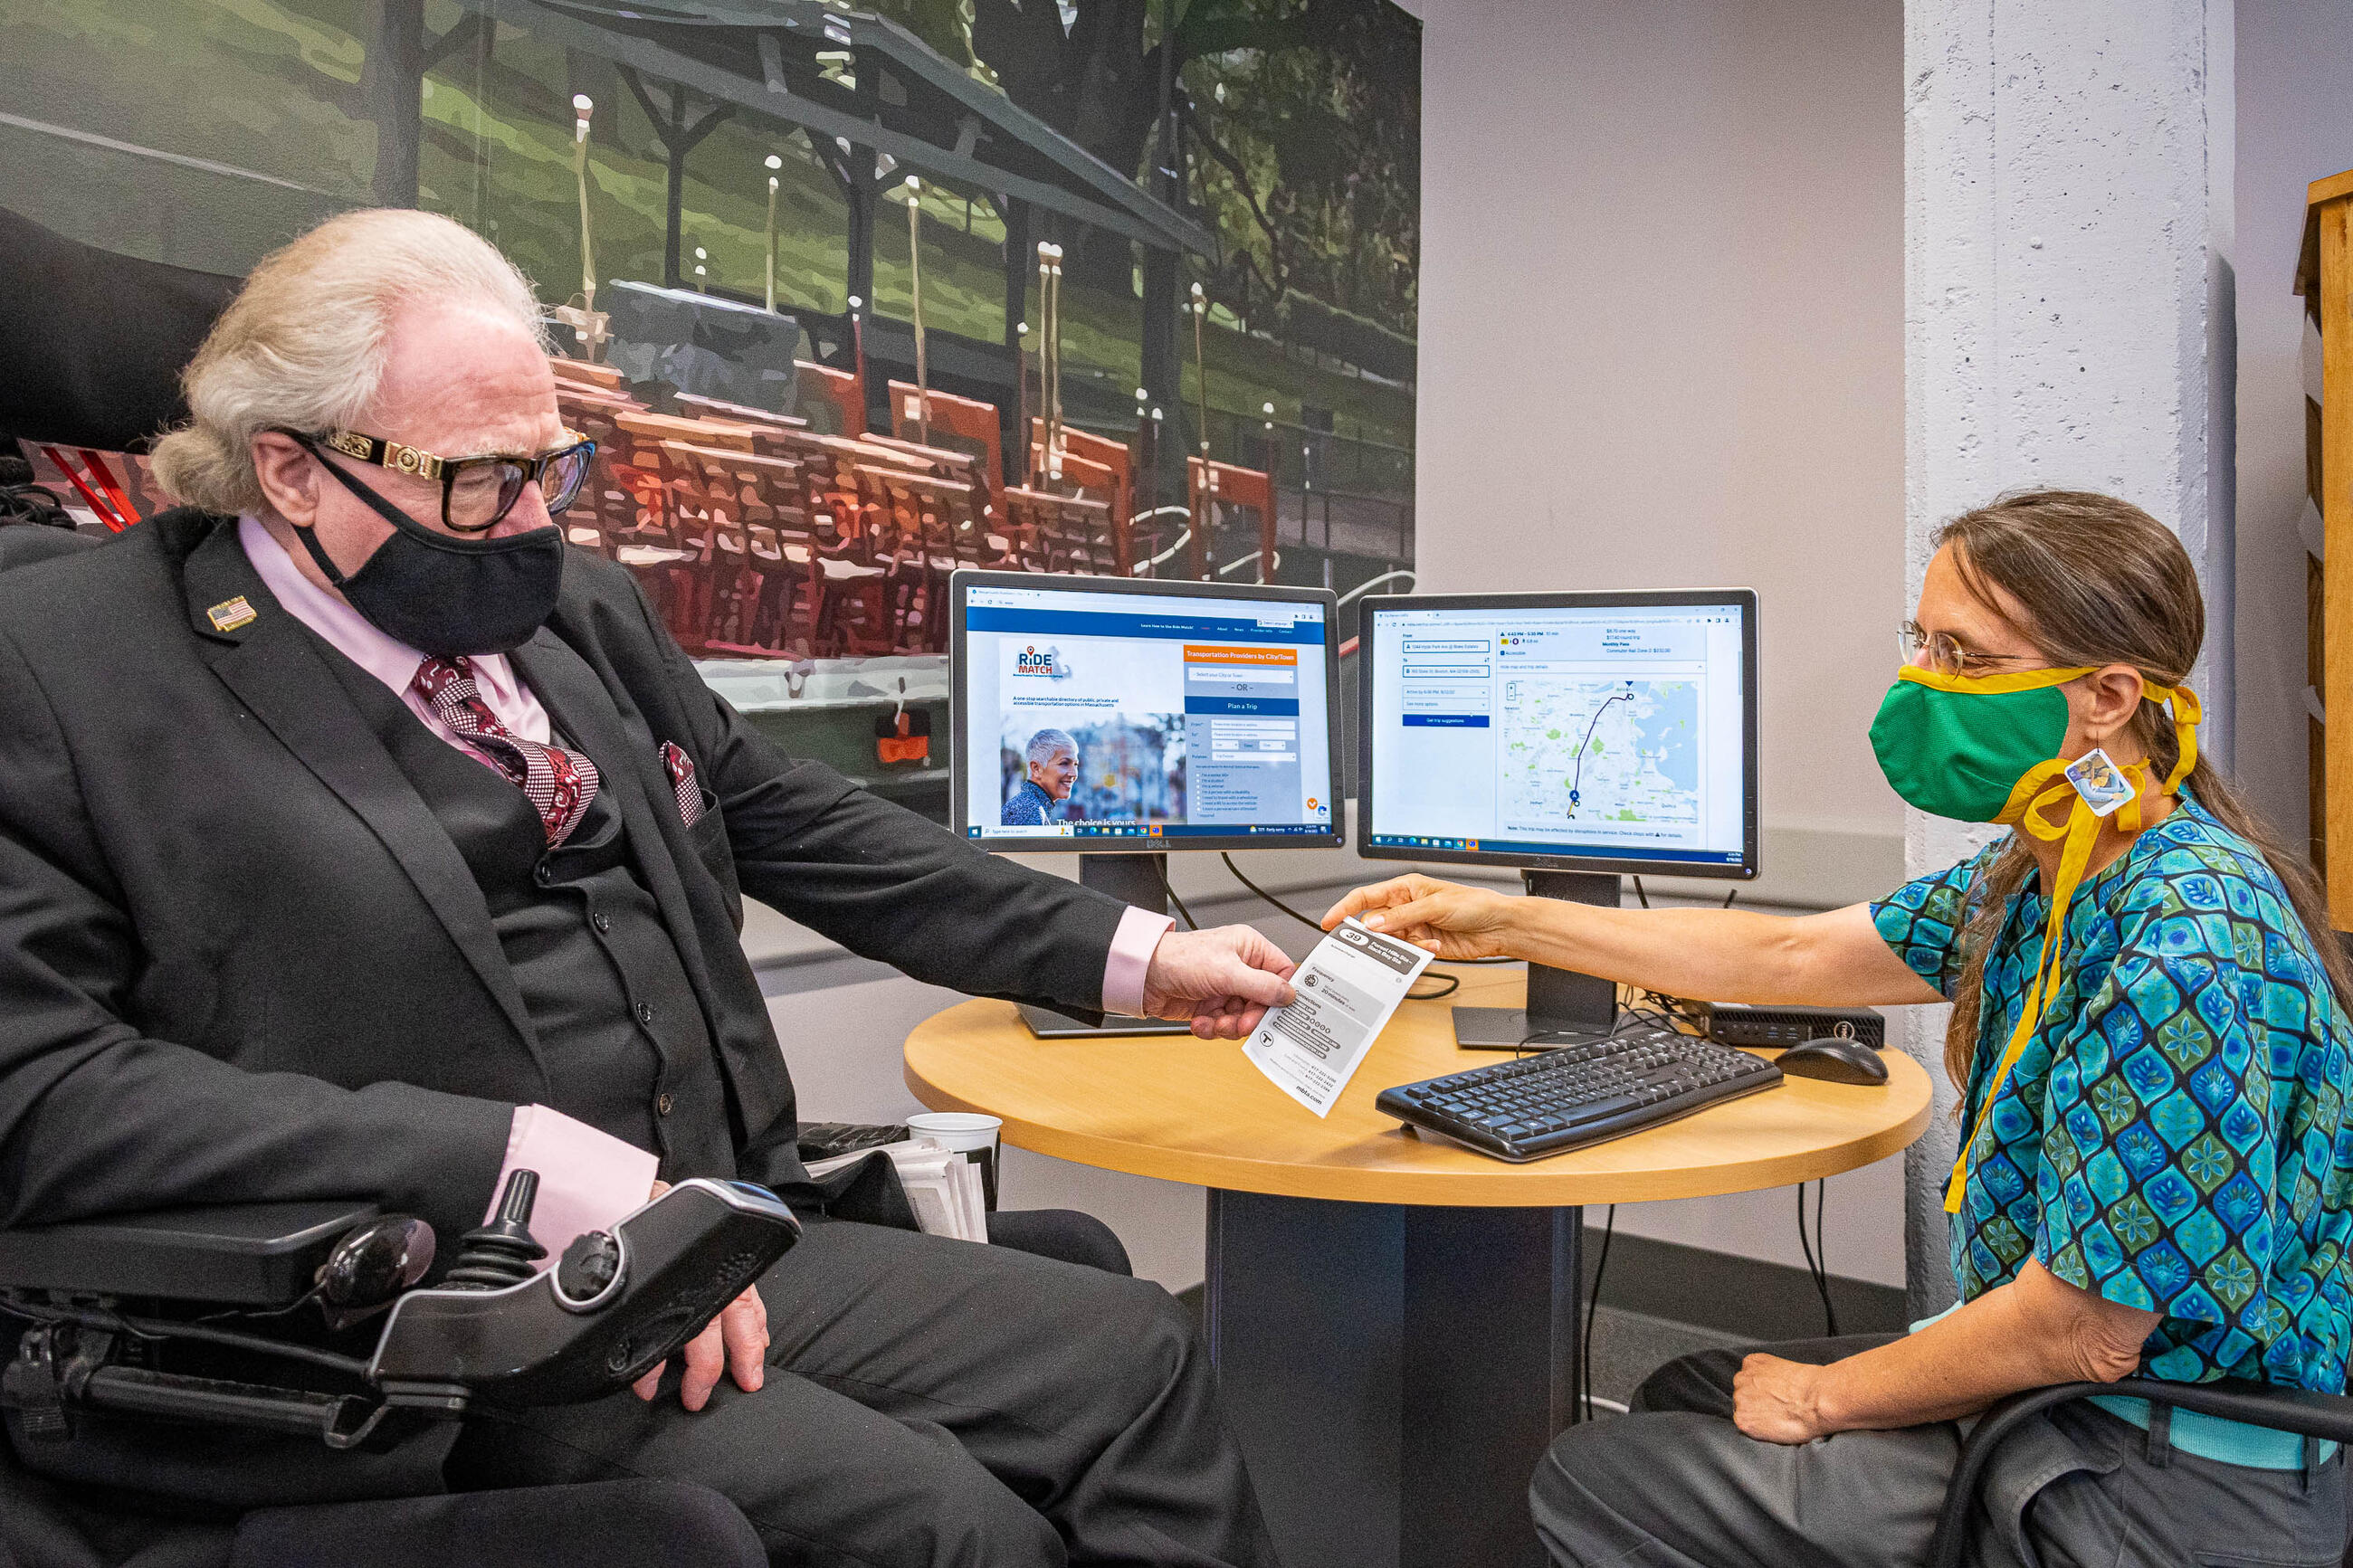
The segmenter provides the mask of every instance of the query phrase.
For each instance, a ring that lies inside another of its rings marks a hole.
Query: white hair
[[[1048,763],[1058,751],[1068,750],[1076,757],[1078,750],[1077,742],[1067,731],[1050,728],[1035,732],[1029,742],[1026,755],[1028,763],[1033,766]]]
[[[544,347],[547,342],[532,284],[494,246],[449,218],[411,209],[371,209],[332,217],[262,259],[182,374],[191,420],[156,441],[151,459],[159,485],[182,502],[223,514],[256,511],[263,502],[250,449],[254,435],[277,426],[316,432],[353,424],[375,397],[389,357],[389,325],[402,305],[420,298],[467,302],[512,318]]]

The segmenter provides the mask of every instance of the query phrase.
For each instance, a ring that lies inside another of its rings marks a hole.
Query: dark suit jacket
[[[332,648],[271,600],[224,520],[169,512],[103,546],[0,574],[0,1226],[182,1205],[362,1195],[427,1218],[447,1237],[478,1224],[503,1155],[513,1106],[549,1099],[535,1037],[479,891],[454,845],[338,685]],[[639,862],[707,1017],[727,1086],[739,1174],[776,1184],[796,1180],[794,1091],[760,992],[738,945],[741,889],[860,953],[966,992],[1093,1009],[1122,905],[1080,887],[993,858],[818,764],[786,758],[704,687],[622,569],[575,552],[551,622],[512,658],[561,727],[597,755],[637,760],[607,774]],[[695,828],[685,827],[657,752],[662,740],[682,746],[713,800]],[[206,612],[242,596],[256,618],[223,631]]]

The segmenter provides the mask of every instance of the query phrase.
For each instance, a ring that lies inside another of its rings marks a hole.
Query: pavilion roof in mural
[[[1155,247],[1214,254],[1216,240],[1200,222],[1175,209],[1039,118],[965,73],[893,21],[808,0],[699,0],[693,4],[628,3],[624,0],[461,0],[468,7],[704,96],[887,154],[895,163],[958,189],[1020,199]],[[818,56],[851,54],[858,84],[847,85]]]

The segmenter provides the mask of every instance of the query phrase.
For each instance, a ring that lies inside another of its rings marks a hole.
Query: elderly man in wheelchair
[[[1085,1014],[1145,1011],[1234,1039],[1289,994],[1290,961],[1248,927],[1197,931],[977,849],[819,764],[787,757],[707,688],[626,569],[569,547],[556,521],[587,482],[595,443],[565,427],[531,287],[487,241],[431,214],[383,210],[339,216],[259,263],[187,363],[188,419],[151,450],[159,484],[183,502],[90,549],[47,527],[0,528],[0,1350],[6,1352],[0,1564],[304,1561],[366,1563],[632,1561],[632,1542],[669,1543],[657,1559],[910,1568],[1101,1562],[1251,1567],[1274,1559],[1198,1333],[1166,1289],[1128,1277],[1115,1237],[1084,1216],[992,1215],[988,1246],[919,1233],[881,1155],[812,1182],[786,1055],[830,1048],[770,1005],[739,942],[746,897],[922,981]]]

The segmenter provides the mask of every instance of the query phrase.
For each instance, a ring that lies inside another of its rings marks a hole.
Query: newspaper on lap
[[[920,1136],[879,1148],[892,1160],[921,1230],[926,1234],[985,1243],[987,1239],[983,1176],[968,1152],[951,1152],[930,1139]],[[811,1178],[820,1178],[878,1152],[870,1147],[807,1164]]]
[[[1375,931],[1351,918],[1326,936],[1308,956],[1293,977],[1296,1001],[1269,1012],[1243,1047],[1246,1055],[1280,1089],[1320,1117],[1326,1117],[1369,1048],[1432,955],[1425,950]]]

